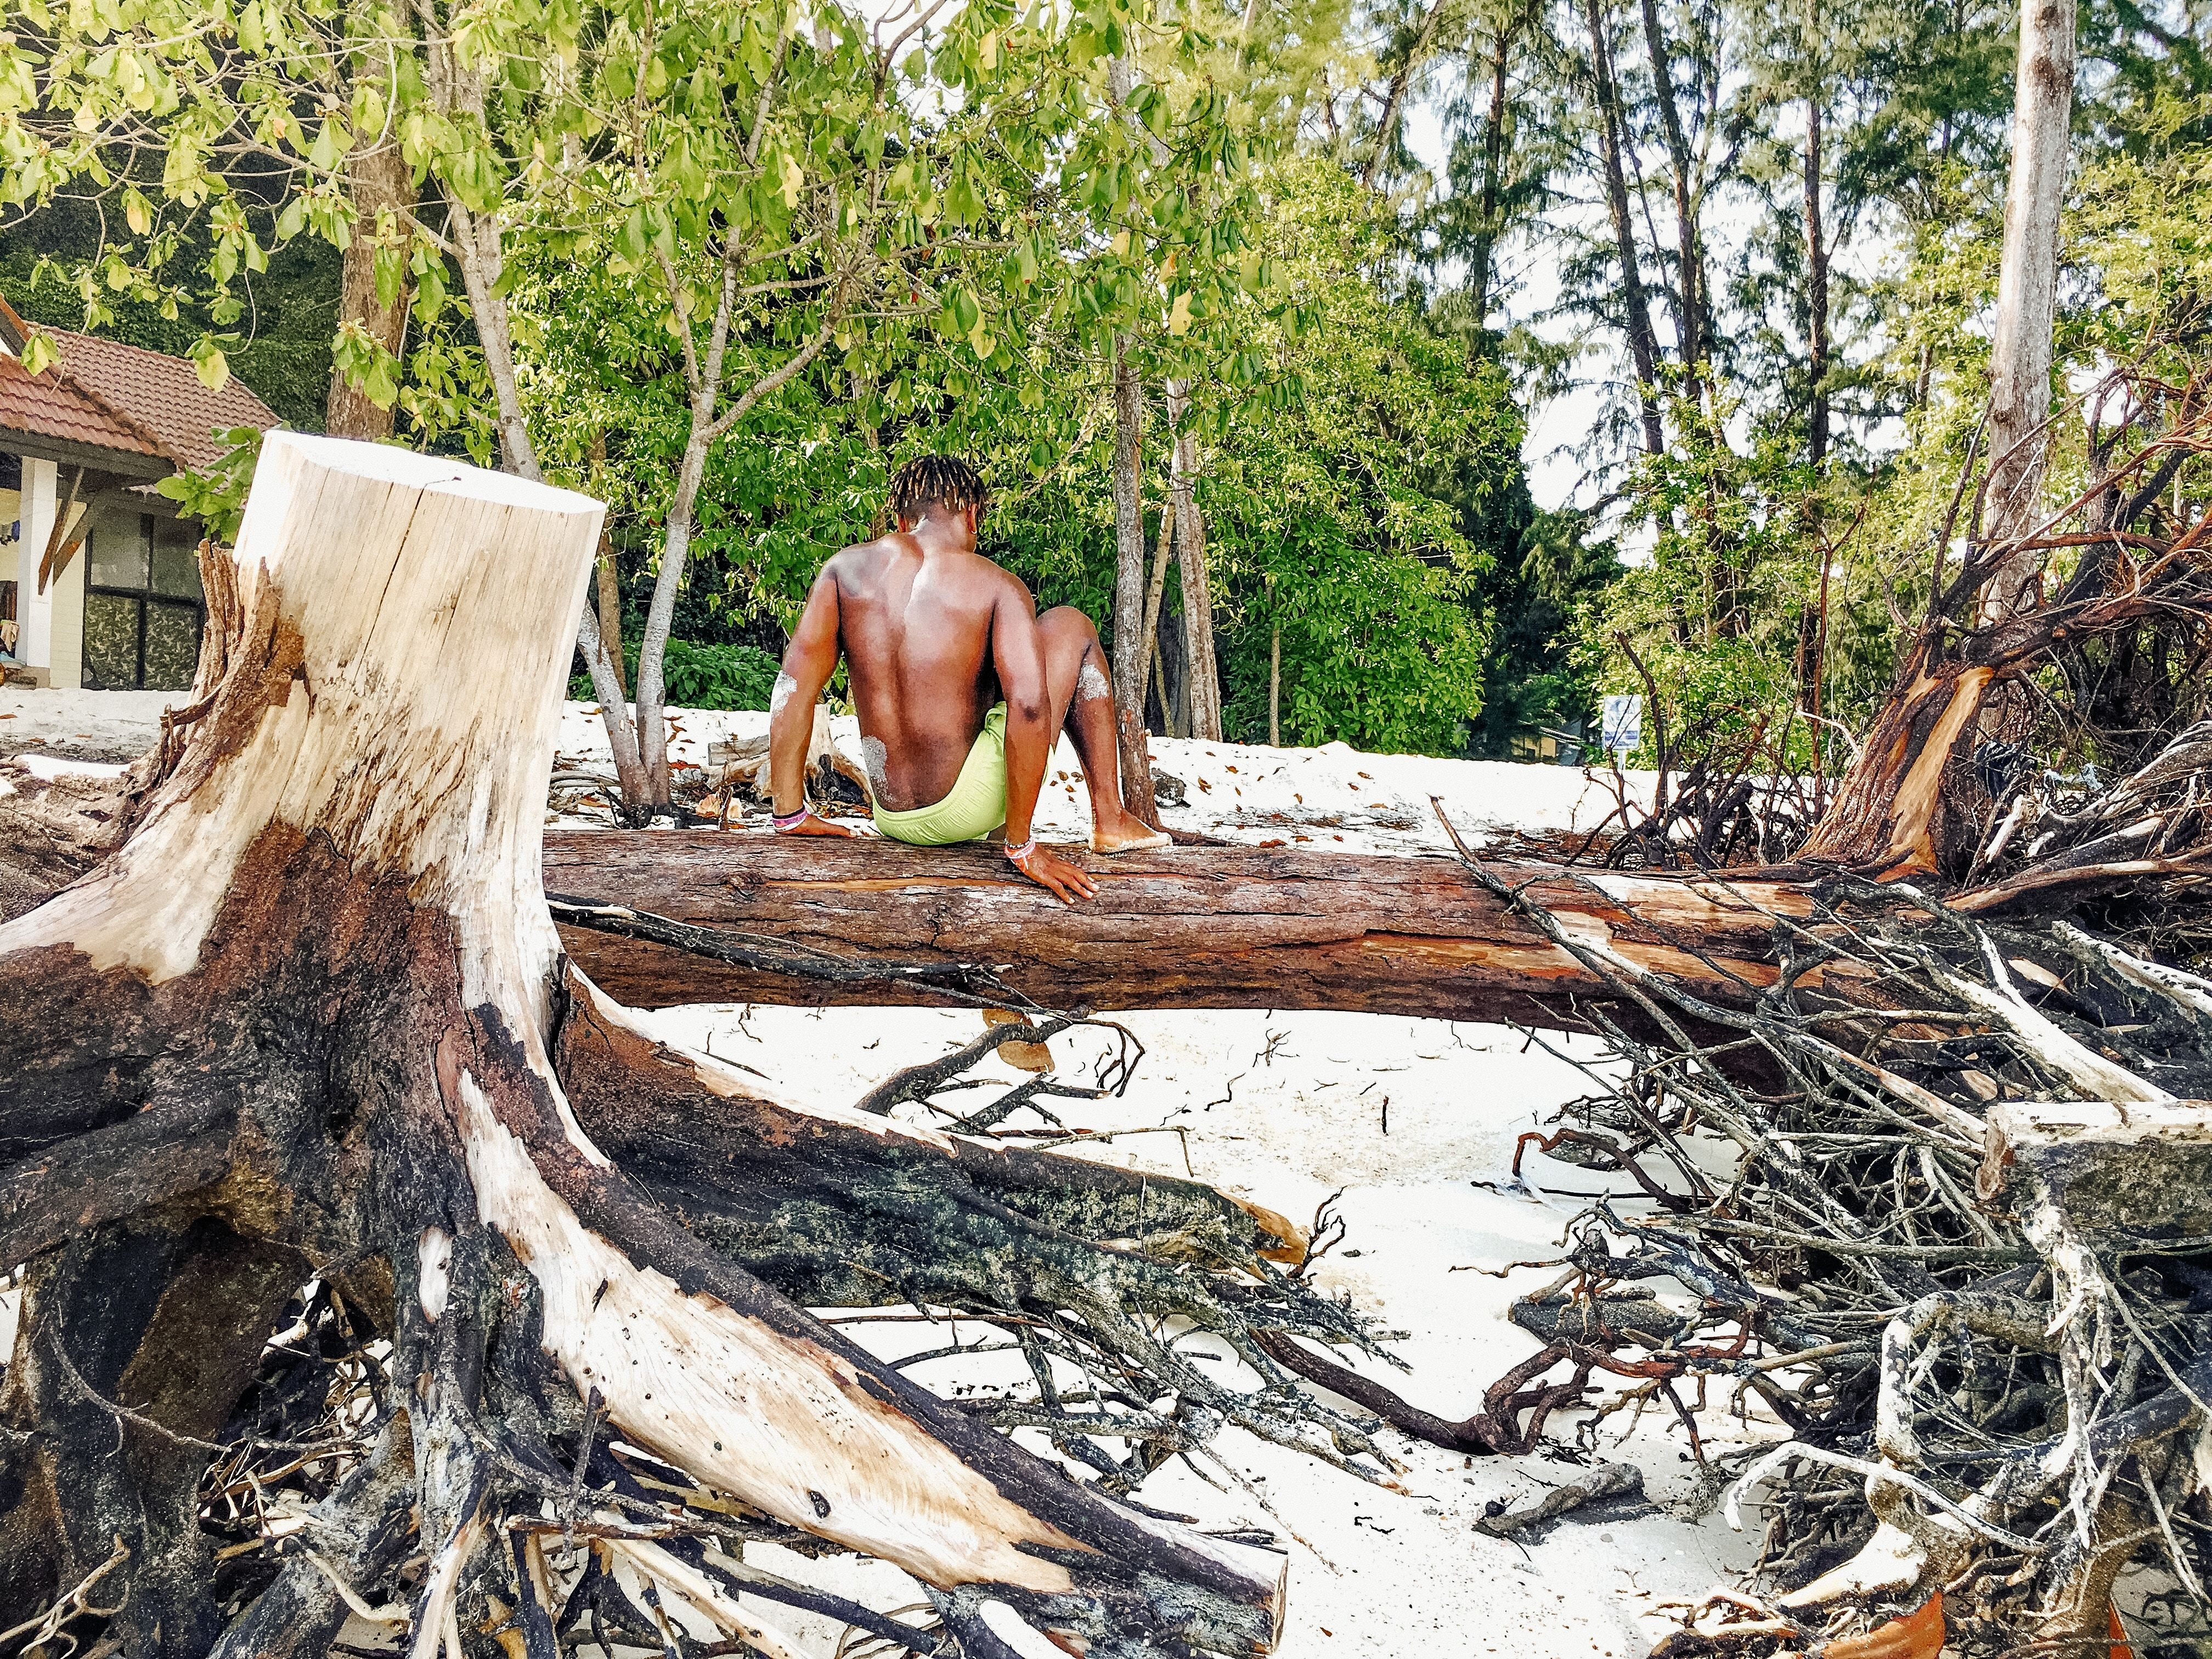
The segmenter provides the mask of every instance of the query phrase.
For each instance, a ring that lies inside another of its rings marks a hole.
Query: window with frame
[[[194,681],[204,613],[198,559],[198,538],[190,522],[110,507],[95,515],[82,553],[86,564],[82,684],[90,689],[189,690]]]

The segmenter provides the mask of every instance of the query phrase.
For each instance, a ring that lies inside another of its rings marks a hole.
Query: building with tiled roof
[[[235,375],[219,391],[209,391],[189,361],[111,339],[54,329],[37,330],[58,357],[32,374],[22,360],[32,330],[0,299],[0,673],[60,687],[186,689],[192,680],[204,615],[197,561],[198,532],[152,485],[172,472],[206,468],[224,451],[217,434],[244,426],[266,430],[276,417]]]

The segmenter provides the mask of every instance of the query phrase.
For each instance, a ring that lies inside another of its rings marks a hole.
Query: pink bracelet
[[[1018,847],[1008,846],[1004,849],[1006,857],[1018,866],[1036,850],[1036,839],[1033,835]]]
[[[811,805],[804,804],[796,812],[788,816],[772,814],[773,828],[779,833],[798,825],[812,814]]]

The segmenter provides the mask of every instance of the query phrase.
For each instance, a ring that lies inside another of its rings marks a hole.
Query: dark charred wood
[[[215,1541],[198,1526],[198,1486],[234,1401],[252,1377],[273,1320],[306,1273],[297,1254],[242,1237],[212,1219],[184,1224],[143,1218],[90,1231],[35,1265],[27,1283],[15,1352],[0,1398],[0,1605],[29,1610],[49,1606],[119,1549],[129,1555],[100,1605],[122,1604],[107,1629],[130,1652],[164,1659],[202,1659],[223,1624],[211,1594]]]

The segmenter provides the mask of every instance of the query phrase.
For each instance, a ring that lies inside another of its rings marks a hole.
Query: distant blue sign
[[[1601,698],[1601,746],[1606,753],[1621,757],[1638,747],[1641,740],[1644,698],[1639,694],[1607,694]]]

